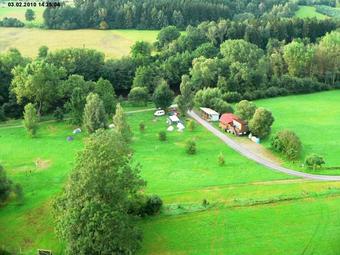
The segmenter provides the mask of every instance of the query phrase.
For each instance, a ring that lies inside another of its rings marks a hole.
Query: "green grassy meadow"
[[[306,250],[305,254],[338,254],[340,247],[337,241],[340,234],[340,196],[340,182],[316,182],[303,180],[272,171],[246,159],[230,149],[206,130],[199,126],[192,132],[186,130],[182,133],[175,131],[167,133],[167,142],[158,141],[158,132],[167,129],[165,117],[158,118],[155,122],[151,112],[140,112],[127,115],[134,134],[132,146],[135,160],[142,165],[142,176],[148,183],[146,193],[160,195],[165,203],[160,215],[139,221],[145,235],[141,254],[299,254]],[[60,191],[73,165],[76,152],[81,150],[84,134],[75,136],[75,141],[67,142],[66,137],[71,134],[74,127],[64,122],[59,123],[49,122],[42,123],[37,138],[32,139],[27,137],[24,129],[16,122],[0,125],[0,164],[4,166],[11,178],[22,185],[25,193],[24,205],[18,205],[14,200],[0,209],[0,246],[24,254],[35,254],[37,248],[51,249],[57,254],[62,254],[64,245],[54,236],[51,203],[54,196]],[[195,139],[197,144],[197,154],[188,156],[185,152],[185,141],[190,138]],[[220,152],[224,154],[226,162],[225,166],[218,166],[217,157]],[[138,126],[142,120],[146,126],[145,132],[139,131]],[[207,207],[201,205],[204,198],[210,203]],[[130,107],[129,110],[137,110],[140,108]]]
[[[292,96],[261,100],[256,101],[256,106],[262,106],[272,111],[275,120],[272,131],[272,135],[283,129],[289,129],[295,132],[301,139],[303,146],[302,160],[306,156],[312,153],[316,153],[324,156],[327,167],[340,167],[339,147],[340,141],[340,131],[339,127],[340,123],[340,90],[331,91],[302,95]],[[340,174],[340,170],[321,170],[316,173],[325,174]],[[301,170],[299,166],[301,162],[294,163],[287,163]],[[264,143],[265,146],[270,147],[270,139],[267,139]]]
[[[316,8],[313,6],[299,6],[299,9],[296,11],[295,16],[299,18],[314,18],[314,17],[318,19],[324,19],[329,18],[329,17],[316,11]]]
[[[30,22],[25,20],[25,13],[28,8],[20,7],[14,7],[0,6],[0,19],[4,18],[5,17],[9,17],[16,18],[23,22],[27,25],[32,26],[39,26],[43,24],[43,13],[45,8],[43,7],[33,7],[28,9],[32,9],[35,13],[35,20]]]

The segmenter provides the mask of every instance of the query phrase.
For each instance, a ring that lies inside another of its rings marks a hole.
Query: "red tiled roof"
[[[222,114],[222,116],[220,118],[220,122],[224,124],[228,124],[233,122],[233,120],[238,120],[239,118],[235,115],[231,113],[224,113],[226,114]]]

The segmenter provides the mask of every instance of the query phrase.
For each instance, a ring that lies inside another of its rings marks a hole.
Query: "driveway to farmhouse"
[[[257,155],[229,137],[225,134],[211,125],[211,124],[200,117],[199,115],[192,111],[188,111],[189,116],[194,119],[200,124],[220,139],[230,147],[242,155],[274,171],[280,172],[294,176],[308,179],[324,181],[340,181],[340,176],[321,175],[317,175],[305,173],[286,168],[281,166],[262,157]]]

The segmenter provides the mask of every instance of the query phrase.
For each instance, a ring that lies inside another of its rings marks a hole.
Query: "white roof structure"
[[[169,119],[173,122],[179,122],[180,121],[178,117],[175,115],[171,115],[173,116],[169,116]]]
[[[178,104],[173,104],[168,107],[170,108],[178,108]]]
[[[199,108],[205,113],[209,115],[218,115],[220,114],[215,111],[209,108],[201,107]]]
[[[183,130],[185,127],[182,123],[179,123],[178,122],[177,127],[179,130]]]

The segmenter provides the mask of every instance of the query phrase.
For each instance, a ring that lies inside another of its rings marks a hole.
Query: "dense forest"
[[[203,21],[207,20],[211,21],[221,19],[229,19],[240,20],[264,16],[273,17],[288,17],[292,15],[297,8],[297,4],[286,0],[269,0],[265,1],[255,0],[244,0],[240,1],[222,0],[215,0],[211,1],[201,0],[175,0],[171,1],[163,0],[147,0],[143,1],[135,0],[103,1],[79,0],[75,0],[75,7],[68,6],[52,9],[46,9],[44,15],[45,23],[48,28],[61,29],[83,28],[90,27],[103,29],[112,28],[158,29],[170,25],[174,25],[180,28],[184,28],[188,25],[196,25]]]
[[[208,94],[212,98],[219,98],[225,103],[237,102],[241,99],[253,99],[298,93],[305,93],[339,87],[339,54],[340,50],[339,33],[334,31],[340,26],[333,20],[295,19],[274,19],[267,21],[245,21],[241,22],[226,20],[203,22],[195,27],[189,25],[182,36],[178,29],[172,25],[161,30],[154,45],[144,42],[137,42],[132,47],[130,56],[119,59],[105,59],[103,53],[88,49],[64,49],[49,53],[47,47],[40,48],[38,56],[34,60],[23,57],[18,50],[14,49],[0,55],[0,119],[21,117],[24,105],[30,102],[36,104],[40,113],[45,114],[61,109],[65,112],[76,106],[82,111],[87,94],[94,91],[103,97],[110,95],[141,97],[143,101],[151,99],[158,85],[166,83],[176,93],[180,93],[180,84],[189,83],[194,93],[199,95]],[[82,112],[74,114],[81,121]],[[101,99],[110,103],[113,98]],[[112,106],[108,105],[108,111],[113,112]],[[218,110],[219,106],[208,105]]]
[[[158,29],[170,25],[174,25],[182,30],[189,25],[197,25],[205,20],[216,21],[220,19],[228,19],[239,21],[257,18],[268,19],[280,17],[292,17],[297,9],[299,4],[309,5],[336,6],[335,0],[302,0],[298,1],[286,0],[241,0],[237,1],[227,0],[174,0],[170,1],[164,0],[123,0],[111,1],[103,0],[99,1],[83,0],[74,0],[75,7],[67,6],[56,8],[47,8],[44,14],[45,26],[52,29],[97,28],[101,29],[116,28]]]

